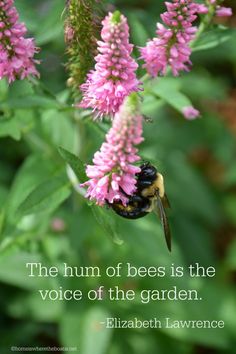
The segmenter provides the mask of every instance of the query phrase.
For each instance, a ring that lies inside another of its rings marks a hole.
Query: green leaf
[[[4,137],[9,136],[16,140],[20,140],[21,136],[21,134],[20,127],[16,118],[14,117],[9,119],[0,120],[0,137]]]
[[[46,44],[52,41],[54,41],[58,38],[63,38],[63,28],[62,19],[60,22],[60,19],[62,15],[64,6],[65,6],[63,1],[55,0],[51,0],[50,2],[50,6],[48,10],[49,10],[46,17],[45,15],[41,20],[41,22],[35,35],[35,38],[37,45],[41,46]]]
[[[6,208],[6,215],[9,222],[14,223],[16,216],[16,212],[19,206],[36,187],[53,176],[59,173],[59,167],[57,163],[42,156],[36,155],[30,155],[25,161],[21,167],[16,175],[9,194],[7,203]]]
[[[82,333],[81,350],[81,354],[89,354],[93,353],[100,354],[106,354],[108,347],[111,337],[112,331],[100,323],[104,322],[109,315],[106,310],[100,307],[93,307],[87,312],[83,322]]]
[[[123,241],[120,238],[117,232],[117,226],[114,215],[112,215],[111,210],[103,208],[99,206],[93,204],[92,206],[91,204],[92,211],[94,215],[96,220],[98,223],[110,238],[112,238],[113,242],[119,245],[123,245]]]
[[[78,132],[75,126],[72,121],[71,116],[63,112],[53,109],[47,110],[42,114],[42,123],[44,132],[50,139],[55,146],[61,146],[65,148],[70,151],[78,151],[79,143]]]
[[[75,313],[71,312],[64,315],[62,319],[60,331],[61,332],[62,342],[65,346],[76,346],[80,354],[89,354],[93,353],[100,354],[106,354],[111,340],[112,330],[105,327],[105,325],[101,323],[105,321],[110,315],[103,307],[95,306],[85,311],[78,311]]]
[[[196,217],[202,218],[209,224],[216,225],[221,219],[221,215],[216,196],[212,192],[203,176],[189,165],[187,159],[183,153],[176,153],[169,159],[168,169],[169,173],[166,177],[166,181],[170,195],[172,195],[173,200],[178,200],[178,205],[171,207],[178,209],[174,211],[175,215],[179,210],[189,210],[187,211]],[[180,218],[187,227],[187,221],[186,224],[184,218]],[[188,198],[190,194],[192,198]],[[177,184],[178,188],[175,188]]]
[[[24,22],[26,25],[28,30],[31,32],[35,30],[39,24],[39,19],[38,14],[36,10],[37,9],[32,6],[28,6],[30,5],[26,2],[22,0],[19,0],[15,5],[16,7],[20,16],[20,21]]]
[[[49,28],[43,31],[38,32],[36,39],[38,45],[43,45],[49,42],[50,42],[56,38],[61,37],[63,36],[63,32],[61,24],[56,24],[52,23],[47,25],[51,28]]]
[[[5,214],[3,209],[1,207],[0,212],[0,234],[1,236],[2,232],[4,226],[4,222]]]
[[[132,42],[139,46],[144,46],[149,36],[148,32],[143,23],[141,17],[139,20],[138,16],[140,14],[136,12],[130,12],[129,15],[129,22],[131,30],[132,38]]]
[[[164,78],[156,80],[147,86],[147,92],[150,93],[155,96],[162,99],[171,106],[182,114],[184,106],[185,107],[192,106],[192,104],[188,97],[179,91],[179,87],[174,84],[173,83],[174,79]]]
[[[86,124],[90,127],[88,128],[92,130],[98,135],[103,139],[104,139],[104,136],[107,132],[109,128],[105,126],[106,125],[101,123],[99,124],[93,124],[95,123],[88,119],[86,121],[85,119],[85,124]]]
[[[15,298],[8,304],[7,309],[9,314],[14,318],[21,319],[29,317],[35,321],[52,322],[57,322],[59,318],[63,315],[63,305],[62,301],[52,301],[47,298],[43,302],[38,292],[34,290],[34,292],[24,294],[19,296]]]
[[[6,80],[2,80],[4,79],[0,80],[0,101],[4,100],[5,99],[6,99],[8,91],[8,86]]]
[[[29,131],[33,128],[34,124],[34,112],[27,110],[18,109],[13,111],[9,110],[10,111],[6,110],[6,112],[2,111],[4,115],[6,116],[1,119],[0,117],[0,137],[4,137],[8,136],[18,141],[21,137],[23,132],[23,134]]]
[[[68,180],[63,176],[59,176],[61,177],[56,177],[48,180],[44,182],[35,188],[28,196],[19,207],[17,212],[19,216],[21,216],[41,212],[46,212],[44,211],[50,212],[56,209],[64,200],[68,198],[70,194],[70,190]]]
[[[35,290],[40,288],[45,289],[52,287],[52,278],[48,277],[29,277],[30,271],[26,266],[26,263],[42,263],[42,256],[38,254],[34,254],[28,253],[24,251],[12,250],[12,249],[8,251],[0,254],[0,281],[2,282],[28,290],[35,289]]]
[[[236,33],[235,29],[227,28],[223,26],[219,26],[219,27],[213,30],[206,32],[202,35],[195,41],[194,42],[192,47],[193,51],[207,50],[216,47],[229,40],[232,36],[236,34]]]
[[[158,100],[156,96],[150,95],[145,95],[143,100],[141,108],[142,112],[146,117],[151,118],[156,118],[157,112],[161,107],[165,104],[162,99],[160,99]]]
[[[111,237],[114,242],[120,245],[124,242],[119,238],[117,231],[117,226],[114,217],[108,209],[106,210],[103,208],[89,203],[89,204],[92,209],[92,211],[98,223],[103,229],[109,237]],[[68,163],[74,172],[81,183],[85,182],[87,179],[87,177],[84,170],[84,165],[80,159],[73,154],[66,150],[60,147],[58,150],[63,159]]]
[[[67,150],[61,147],[59,147],[58,150],[61,156],[65,161],[71,167],[79,181],[82,183],[83,183],[87,180],[87,176],[86,176],[84,163],[76,156]]]
[[[185,107],[192,106],[192,104],[188,97],[179,91],[179,88],[178,83],[176,86],[176,81],[175,79],[165,78],[160,78],[162,79],[154,80],[148,84],[146,89],[148,94],[149,93],[162,99],[171,106],[182,114],[183,108]]]
[[[42,96],[33,95],[29,95],[27,96],[22,98],[22,97],[9,98],[4,104],[11,108],[12,109],[19,109],[24,108],[22,109],[42,108],[58,108],[59,106],[58,102],[55,100],[48,97]]]
[[[8,193],[8,189],[3,185],[0,184],[0,235],[1,235],[4,224],[5,215],[5,211],[4,208],[5,202],[7,198]]]
[[[9,98],[19,98],[23,99],[28,96],[30,96],[34,94],[34,91],[31,82],[27,80],[21,80],[17,81],[16,79],[9,87],[9,95],[8,93]]]

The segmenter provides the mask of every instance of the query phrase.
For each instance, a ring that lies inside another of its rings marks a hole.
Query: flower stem
[[[208,28],[211,24],[214,16],[215,14],[215,4],[209,4],[208,7],[208,13],[204,16],[202,21],[197,32],[195,37],[193,41],[192,41],[190,46],[193,48],[195,45],[197,41],[200,37]]]

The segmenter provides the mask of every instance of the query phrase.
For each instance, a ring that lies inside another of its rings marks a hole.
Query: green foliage
[[[1,120],[0,125],[0,137],[10,136],[11,137],[16,140],[20,140],[21,134],[17,119],[13,117],[14,118],[7,118],[3,120]]]
[[[227,28],[223,26],[219,26],[214,29],[212,29],[208,31],[201,36],[194,42],[193,47],[193,51],[207,50],[218,46],[229,40],[234,36],[235,36],[235,29],[233,29]]]
[[[95,219],[102,228],[107,235],[112,238],[113,241],[118,244],[123,244],[119,237],[116,230],[117,226],[114,218],[109,211],[108,208],[102,208],[92,203],[87,203],[89,204],[95,218]],[[69,165],[72,169],[79,181],[83,184],[87,179],[87,175],[86,177],[84,165],[80,159],[73,154],[66,150],[60,147],[59,152],[62,157]]]
[[[122,241],[118,235],[117,228],[117,224],[113,214],[112,216],[110,210],[109,212],[108,208],[102,208],[98,206],[94,205],[90,205],[94,216],[99,225],[101,226],[104,231],[113,241],[115,243],[119,245],[122,245]]]
[[[235,48],[235,30],[220,26],[209,27],[193,45],[192,71],[175,78],[169,76],[145,81],[141,102],[142,112],[149,118],[144,124],[144,140],[140,152],[144,159],[152,162],[164,176],[166,191],[171,204],[169,219],[173,237],[173,250],[170,255],[166,248],[162,227],[155,214],[138,220],[126,220],[118,217],[109,206],[100,207],[84,198],[85,190],[78,185],[86,181],[85,166],[99,148],[110,125],[106,122],[95,124],[86,112],[81,112],[72,107],[70,93],[65,87],[66,77],[64,64],[66,60],[63,27],[65,0],[39,1],[18,0],[16,4],[21,16],[41,50],[39,54],[41,80],[15,82],[10,87],[4,80],[0,81],[0,266],[1,331],[0,351],[6,353],[11,345],[34,346],[77,346],[80,354],[139,354],[166,353],[189,354],[201,351],[231,354],[235,352],[235,322],[236,218],[235,124],[234,94],[236,53]],[[103,269],[110,265],[129,262],[137,266],[170,266],[174,264],[187,267],[189,263],[197,262],[204,266],[215,265],[217,275],[213,278],[138,278],[130,280],[104,277],[93,279],[27,277],[26,262],[39,262],[48,266],[57,265],[60,271],[64,262],[76,266],[98,265]],[[204,300],[197,302],[156,301],[145,305],[136,302],[110,302],[106,300],[92,303],[86,297],[81,301],[41,301],[37,289],[57,289],[61,286],[68,289],[96,289],[102,285],[108,287],[117,285],[121,288],[133,288],[138,294],[143,289],[166,289],[176,285],[181,288],[197,288]],[[69,75],[76,78],[76,90],[93,63],[94,37],[99,28],[91,26],[93,1],[71,1],[66,22],[74,12],[83,20],[75,30],[80,42],[67,43],[77,61],[84,69],[80,72],[69,62]],[[155,316],[161,318],[170,317],[178,319],[224,319],[226,324],[224,330],[154,329],[104,330],[99,323],[108,317],[151,319]],[[143,46],[148,38],[152,38],[164,3],[151,0],[138,4],[135,0],[117,1],[112,3],[129,18],[132,41],[138,46]],[[191,104],[201,111],[201,119],[190,122],[183,118],[182,109]],[[86,48],[79,46],[85,37]],[[140,76],[144,74],[143,69],[139,69]]]
[[[108,330],[101,326],[100,322],[104,320],[104,318],[111,316],[104,308],[100,307],[93,307],[87,311],[82,312],[79,317],[72,313],[68,313],[62,320],[61,326],[61,330],[64,346],[70,346],[72,344],[80,350],[82,354],[89,354],[95,352],[98,354],[106,354],[111,339],[112,331]],[[79,333],[78,332],[77,328],[80,328]]]
[[[146,92],[149,94],[153,95],[158,98],[160,98],[182,114],[183,107],[187,107],[192,106],[192,104],[189,98],[180,92],[180,86],[178,82],[174,79],[172,78],[164,78],[160,79],[158,78],[147,84]]]
[[[83,183],[87,180],[87,177],[85,173],[85,168],[84,164],[78,157],[66,150],[61,147],[58,148],[59,152],[62,157],[70,166],[74,172],[80,182]]]
[[[7,217],[10,221],[14,221],[16,216],[17,211],[22,203],[24,203],[30,195],[34,194],[35,189],[36,190],[40,191],[39,186],[46,183],[50,177],[53,182],[53,178],[58,177],[58,173],[61,174],[59,165],[45,158],[35,154],[28,157],[16,176],[9,194],[8,202],[6,205]]]
[[[22,203],[17,211],[17,216],[22,217],[23,215],[34,214],[41,212],[48,213],[53,211],[66,199],[67,199],[70,194],[69,184],[64,175],[59,177],[55,177],[52,179],[47,180],[42,183],[34,189]]]

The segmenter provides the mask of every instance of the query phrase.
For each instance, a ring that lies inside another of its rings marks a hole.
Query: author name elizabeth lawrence
[[[101,323],[107,328],[115,328],[119,329],[126,328],[169,328],[169,329],[173,328],[177,329],[180,328],[184,328],[199,329],[204,328],[209,329],[220,328],[224,328],[225,324],[223,320],[178,320],[167,317],[163,319],[154,318],[147,320],[141,320],[135,317],[135,318],[128,320],[122,320],[121,318],[111,317],[105,319],[107,320]]]

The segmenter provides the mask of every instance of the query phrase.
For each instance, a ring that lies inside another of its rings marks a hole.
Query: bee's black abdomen
[[[110,205],[115,212],[119,215],[125,218],[132,219],[137,219],[143,217],[148,214],[148,210],[150,206],[150,202],[148,198],[144,198],[140,196],[136,195],[129,197],[129,203],[125,206],[123,205],[121,201],[114,202]]]

